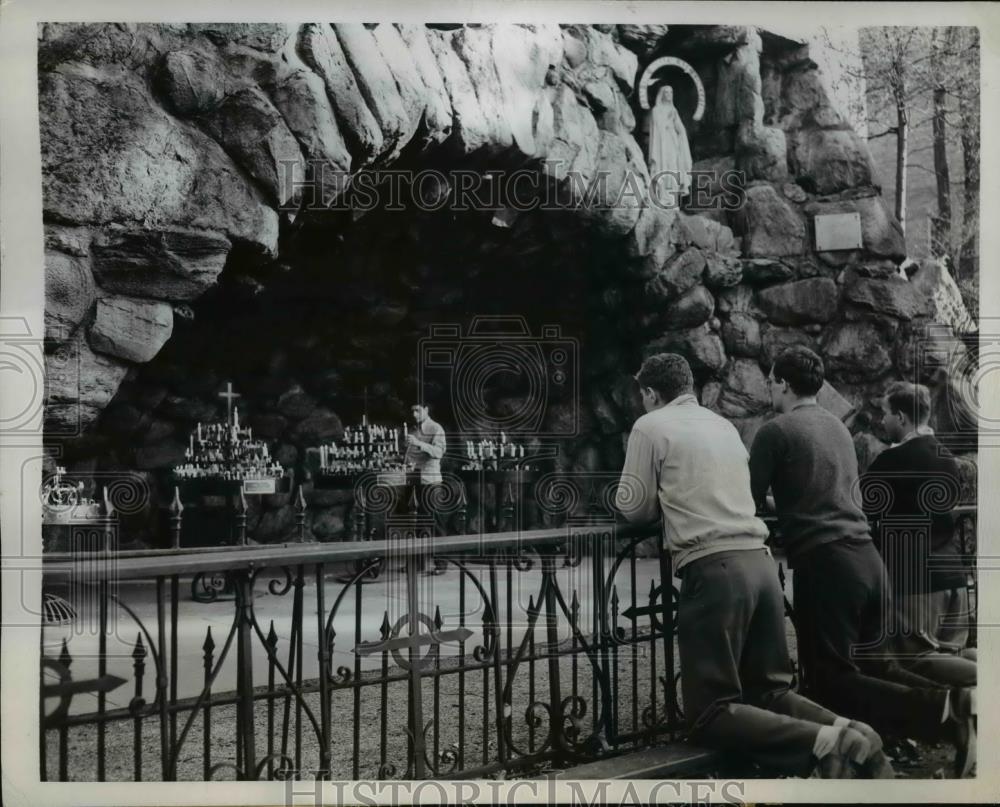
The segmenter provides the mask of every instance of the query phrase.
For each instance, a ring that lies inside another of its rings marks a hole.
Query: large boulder
[[[378,120],[369,108],[337,36],[327,23],[315,23],[302,26],[298,40],[298,53],[304,62],[322,78],[326,86],[327,94],[337,114],[337,119],[342,127],[341,131],[354,159],[360,164],[370,163],[383,151],[383,135]]]
[[[651,205],[643,208],[636,222],[635,226],[625,239],[625,251],[631,257],[637,259],[628,263],[640,276],[651,278],[676,251],[670,237],[671,230],[678,212]]]
[[[600,134],[596,121],[589,110],[577,97],[570,88],[564,85],[557,88],[552,102],[553,122],[553,137],[542,167],[544,175],[565,185],[568,191],[568,204],[580,203],[586,196],[597,169]]]
[[[743,267],[741,261],[737,258],[720,255],[716,253],[708,253],[706,257],[706,267],[703,278],[705,284],[712,289],[717,289],[735,286],[741,282],[743,274]]]
[[[46,356],[45,367],[46,375],[45,428],[49,435],[78,435],[94,423],[101,412],[113,398],[131,365],[113,357],[94,352],[83,338],[75,338],[63,344],[55,353]]]
[[[541,156],[546,143],[536,143],[534,114],[550,65],[558,65],[562,57],[562,35],[557,25],[496,25],[493,31],[492,54],[498,79],[504,114],[515,144],[520,152],[527,157]]]
[[[848,416],[855,408],[836,388],[825,380],[817,396],[817,403],[842,420]]]
[[[743,214],[745,227],[744,245],[746,257],[768,257],[772,258],[802,254],[806,246],[806,235],[805,224],[799,216],[770,184],[753,185],[745,190],[746,198]]]
[[[612,132],[601,131],[597,158],[596,175],[588,190],[583,209],[587,218],[595,222],[599,231],[610,236],[623,236],[634,228],[641,212],[646,189],[644,180],[632,161],[624,138]]]
[[[766,377],[757,362],[751,359],[731,359],[721,375],[722,390],[717,404],[720,413],[728,417],[744,417],[766,413],[769,409],[771,402],[770,393]]]
[[[414,24],[397,24],[396,27],[414,63],[416,71],[424,88],[423,136],[426,144],[442,143],[451,135],[453,122],[451,102],[439,68],[429,43],[425,26]],[[380,38],[378,32],[375,38]]]
[[[693,245],[708,252],[715,252],[727,257],[735,257],[739,255],[739,248],[731,229],[703,215],[689,215],[681,214],[677,219],[675,225],[677,232],[678,243]]]
[[[647,356],[662,352],[675,352],[685,357],[694,371],[717,371],[725,365],[726,358],[722,340],[704,324],[695,328],[666,332],[660,337],[647,344],[643,354]]]
[[[668,31],[668,26],[661,24],[648,25],[618,24],[617,28],[618,38],[621,44],[633,51],[643,61],[657,46],[662,38],[666,36]]]
[[[884,375],[892,366],[892,359],[889,350],[881,333],[872,322],[845,322],[833,326],[824,336],[822,344],[822,353],[828,373],[850,382],[857,382],[877,379]]]
[[[818,351],[818,346],[815,338],[800,330],[793,328],[766,326],[762,328],[760,359],[764,368],[769,370],[777,356],[785,349],[794,345],[801,345],[814,351]]]
[[[66,340],[86,316],[95,298],[96,292],[89,259],[48,248],[45,253],[45,322],[46,338],[57,342]]]
[[[855,187],[872,185],[874,173],[867,145],[850,129],[803,129],[795,133],[790,139],[788,161],[796,181],[811,192],[819,194],[831,194]]]
[[[708,320],[714,312],[714,300],[710,292],[703,285],[696,285],[668,306],[658,318],[669,328],[674,329],[688,328],[700,325]]]
[[[771,286],[757,292],[758,304],[768,319],[776,323],[789,325],[830,322],[836,316],[838,300],[838,291],[835,282],[828,278],[810,278],[802,280]]]
[[[297,141],[281,115],[264,93],[256,88],[246,88],[230,95],[216,108],[203,117],[203,125],[212,136],[240,166],[265,189],[279,208],[293,202],[305,181],[305,162]]]
[[[282,23],[188,23],[188,31],[203,35],[217,45],[234,45],[262,51],[268,53],[275,53],[282,48],[293,31],[292,26]]]
[[[230,240],[246,243],[267,255],[277,254],[278,217],[215,141],[195,128],[183,125],[164,111],[138,76],[111,66],[96,68],[66,64],[57,72],[42,72],[39,77],[39,105],[44,209],[45,215],[59,221],[86,224],[128,223],[149,232],[189,228],[225,234]]]
[[[447,30],[426,29],[426,37],[448,96],[452,112],[454,145],[462,154],[472,154],[489,145],[490,141],[490,124],[477,96],[476,91],[465,65],[454,47],[456,32]]]
[[[766,318],[757,303],[757,299],[754,289],[742,283],[735,286],[722,289],[716,293],[716,303],[717,311],[724,315],[731,315],[735,313],[746,314],[761,321]]]
[[[137,363],[144,363],[153,358],[170,337],[173,329],[173,309],[168,303],[117,296],[98,299],[93,323],[90,328],[89,337],[91,347],[99,352]]]
[[[427,105],[428,91],[416,61],[398,26],[388,23],[379,23],[371,29],[372,38],[396,85],[402,105],[411,127],[415,132],[418,128]]]
[[[212,51],[179,50],[168,52],[164,57],[157,75],[157,84],[175,113],[183,117],[190,117],[211,109],[220,103],[225,94],[225,84],[217,79],[223,68]]]
[[[411,120],[408,110],[395,79],[371,31],[362,23],[332,23],[344,55],[353,72],[359,89],[381,130],[382,142],[379,156],[387,160],[394,158],[413,135],[419,122],[419,115]]]
[[[608,31],[602,31],[599,26],[590,25],[582,26],[573,25],[570,29],[581,36],[587,47],[587,59],[589,64],[596,68],[606,68],[623,92],[632,93],[637,76],[638,62],[635,54],[618,43]]]
[[[735,157],[737,167],[744,173],[746,181],[761,180],[772,182],[782,182],[788,178],[785,133],[780,129],[760,124],[751,119],[746,119],[740,125],[738,130]]]
[[[857,305],[875,312],[906,320],[929,313],[928,299],[917,286],[898,276],[882,279],[858,278],[845,289],[845,299]]]
[[[944,265],[937,261],[929,260],[923,262],[910,279],[911,286],[927,303],[929,310],[929,316],[933,321],[947,325],[956,333],[967,333],[976,329],[975,321],[966,307],[956,282]]]
[[[761,341],[760,324],[755,318],[745,313],[735,312],[722,324],[722,336],[726,352],[729,356],[755,358],[759,355],[761,348]]]
[[[155,230],[106,228],[95,237],[92,248],[94,273],[98,282],[106,291],[139,297],[147,297],[170,301],[194,300],[215,283],[224,266],[231,247],[229,240],[220,234],[202,230]]]
[[[658,273],[646,284],[645,291],[648,300],[655,305],[670,301],[677,298],[700,281],[706,265],[704,254],[696,248],[689,248],[668,261]]]
[[[326,207],[344,192],[347,176],[352,164],[351,155],[335,117],[334,111],[327,97],[325,84],[317,74],[307,69],[296,69],[280,78],[271,92],[271,98],[311,164],[317,195],[315,203]]]
[[[754,258],[742,260],[742,277],[749,283],[756,285],[765,285],[783,282],[792,279],[795,275],[795,269],[785,262],[764,258]]]
[[[480,28],[464,27],[456,30],[451,37],[451,47],[458,57],[478,101],[485,125],[483,133],[488,152],[503,152],[513,144],[512,132],[505,113],[503,96],[494,60],[492,45],[494,31],[485,26]]]

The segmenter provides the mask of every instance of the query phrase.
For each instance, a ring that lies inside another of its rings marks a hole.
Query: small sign
[[[262,495],[276,494],[276,478],[268,478],[266,479],[246,479],[243,483],[243,490],[245,494]]]
[[[860,249],[862,245],[862,236],[860,216],[858,212],[818,215],[814,217],[816,246],[816,250],[821,252]]]

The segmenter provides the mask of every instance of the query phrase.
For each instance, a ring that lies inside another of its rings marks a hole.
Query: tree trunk
[[[934,169],[936,178],[937,216],[932,218],[931,249],[932,256],[939,258],[945,255],[953,257],[951,248],[952,218],[950,173],[947,159],[946,90],[943,82],[942,47],[948,48],[953,38],[949,33],[955,29],[949,28],[946,32],[947,41],[942,45],[938,29],[934,30],[932,37],[932,73],[937,78],[933,93],[933,116],[932,120]]]
[[[978,244],[980,189],[980,123],[978,97],[964,92],[960,95],[959,105],[964,178],[962,240],[958,274],[960,278],[973,279],[978,277],[979,264],[978,257]]]
[[[906,198],[907,184],[906,177],[908,162],[908,115],[905,103],[900,95],[896,102],[897,121],[896,144],[895,215],[905,236],[906,226]]]

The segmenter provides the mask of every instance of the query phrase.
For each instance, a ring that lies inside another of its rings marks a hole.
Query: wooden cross
[[[227,392],[219,393],[219,397],[224,397],[227,401],[227,426],[232,424],[232,408],[234,399],[242,396],[241,395],[233,392],[231,382],[227,382]]]

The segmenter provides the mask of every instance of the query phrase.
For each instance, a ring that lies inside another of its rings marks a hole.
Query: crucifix
[[[241,395],[233,392],[231,382],[227,382],[227,387],[226,392],[219,393],[219,397],[225,398],[227,402],[227,426],[232,425],[232,412],[233,402],[235,398],[241,397]]]

